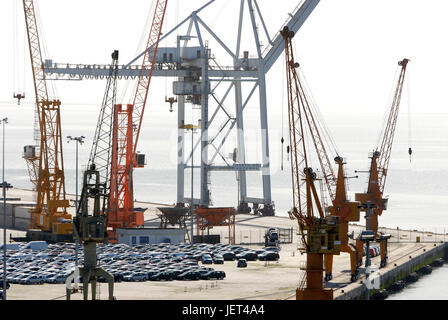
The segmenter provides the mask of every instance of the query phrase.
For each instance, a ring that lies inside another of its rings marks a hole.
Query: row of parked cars
[[[201,280],[224,279],[227,275],[222,271],[218,271],[208,265],[224,264],[224,262],[244,259],[248,261],[261,260],[277,260],[279,256],[278,249],[274,247],[268,247],[258,250],[251,250],[242,246],[221,244],[180,244],[144,244],[133,246],[129,246],[125,244],[116,244],[98,245],[97,249],[98,259],[98,265],[110,273],[114,278],[114,282],[127,281],[161,281],[184,280]],[[71,243],[57,243],[44,246],[31,246],[27,244],[20,244],[12,250],[7,248],[7,281],[14,284],[37,284],[48,283],[53,284],[64,283],[68,275],[74,270],[76,257],[75,244]],[[83,264],[83,251],[81,246],[77,256],[79,265]],[[0,274],[2,274],[2,262],[0,257]],[[98,281],[106,281],[106,279],[99,277]],[[30,248],[40,248],[40,250],[34,250]]]
[[[370,246],[369,250],[370,256],[371,257],[375,257],[380,255],[380,247],[378,246]],[[365,245],[363,251],[363,255],[364,257],[366,255],[366,251],[367,249]]]

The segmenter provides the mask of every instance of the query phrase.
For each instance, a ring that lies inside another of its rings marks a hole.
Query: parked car
[[[229,251],[224,251],[226,252],[221,252],[221,254],[223,257],[224,261],[234,261],[235,259],[235,254],[233,252]]]
[[[176,278],[178,280],[199,280],[201,277],[201,275],[199,271],[187,271],[183,273],[178,275]]]
[[[204,273],[201,273],[201,279],[205,280],[214,279],[222,280],[226,275],[224,271],[216,271],[212,270],[214,271],[208,271]]]
[[[257,258],[257,254],[253,251],[247,251],[236,255],[236,258],[239,259],[246,259],[248,261],[255,261]]]
[[[264,250],[267,251],[273,251],[278,253],[279,252],[279,248],[274,246],[267,246],[269,247],[265,247]]]
[[[211,255],[207,254],[204,254],[201,259],[201,262],[204,264],[212,264],[213,262]]]
[[[247,267],[247,260],[245,259],[239,259],[237,263],[237,267],[240,268]]]
[[[44,283],[43,279],[39,276],[35,275],[31,275],[29,276],[24,278],[20,280],[20,284],[30,285],[31,284],[42,284]]]
[[[215,254],[213,257],[213,263],[218,264],[224,264],[224,259],[222,255],[220,254]]]
[[[258,255],[258,259],[262,261],[275,261],[279,259],[279,254],[277,252],[271,251],[267,251],[263,253]]]
[[[373,247],[375,251],[375,255],[377,256],[380,255],[380,248],[378,246],[374,246],[376,247]]]

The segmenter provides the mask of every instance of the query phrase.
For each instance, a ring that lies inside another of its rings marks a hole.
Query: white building
[[[118,238],[118,242],[126,244],[132,246],[132,245],[145,244],[169,243],[174,244],[185,242],[186,229],[176,228],[128,228],[126,229],[117,229]]]

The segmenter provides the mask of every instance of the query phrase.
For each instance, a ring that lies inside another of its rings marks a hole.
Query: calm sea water
[[[448,183],[448,171],[446,159],[448,159],[448,114],[419,114],[412,117],[412,140],[409,142],[408,127],[405,115],[399,120],[394,142],[385,191],[385,195],[389,196],[389,207],[380,220],[381,226],[420,229],[442,232],[444,228],[448,229]],[[146,115],[139,145],[141,151],[147,155],[148,165],[142,169],[136,169],[134,186],[135,198],[139,200],[166,203],[176,203],[176,112],[170,113],[164,106],[153,110]],[[340,155],[347,159],[346,176],[355,176],[354,170],[368,170],[369,164],[368,156],[376,144],[381,117],[364,115],[353,116],[323,115],[337,145]],[[23,146],[32,143],[32,105],[18,106],[10,106],[4,108],[9,119],[6,129],[6,180],[18,188],[31,188],[22,154]],[[290,168],[286,153],[283,154],[284,171],[280,170],[282,156],[280,139],[283,134],[286,138],[286,128],[281,133],[280,120],[273,115],[270,124],[270,140],[272,184],[272,196],[278,215],[286,215],[291,206],[291,187]],[[87,163],[97,119],[98,107],[83,105],[79,106],[67,105],[62,113],[63,137],[84,135],[87,141],[79,147],[79,157],[80,169]],[[237,204],[238,195],[235,172],[213,172],[211,176],[211,190],[213,204],[217,206],[228,206]],[[75,193],[75,143],[63,143],[67,193]],[[253,146],[258,144],[258,134],[254,131],[246,135],[247,155],[247,163],[260,163],[260,149]],[[255,197],[262,197],[262,181],[261,174],[257,172],[247,172],[248,196]],[[366,191],[367,174],[359,172],[359,179],[347,179],[349,195],[353,198],[353,193]],[[190,197],[190,170],[186,170],[185,179],[185,196]],[[237,144],[230,141],[223,150],[224,155],[231,153]],[[407,151],[410,145],[414,150],[411,164]],[[199,197],[199,188],[196,183],[194,189],[195,196]],[[196,170],[194,180],[199,182],[199,170]],[[189,147],[191,137],[188,132],[186,139]],[[312,164],[316,168],[318,163],[314,160]],[[199,159],[199,153],[195,154],[195,159]]]
[[[390,295],[387,300],[448,300],[448,265],[445,264],[444,267],[434,268],[432,273],[428,275],[422,277],[416,282],[407,286],[404,290],[398,293]]]

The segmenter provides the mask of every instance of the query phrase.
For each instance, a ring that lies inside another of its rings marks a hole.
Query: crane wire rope
[[[312,92],[309,88],[308,82],[303,72],[299,69],[299,76],[303,79],[304,85],[310,100],[310,106],[313,112],[318,116],[314,117],[319,128],[320,132],[322,132],[321,136],[322,136],[324,140],[326,145],[328,145],[332,147],[334,153],[339,157],[339,151],[329,128],[324,120],[324,118],[317,105],[316,101]]]
[[[35,11],[36,17],[36,21],[38,26],[39,34],[39,39],[42,52],[42,57],[40,58],[44,59],[44,57],[49,57],[50,53],[47,46],[45,38],[45,30],[43,26],[40,10],[38,2],[34,2]],[[56,99],[59,95],[55,84],[55,81],[46,81],[47,84],[50,83],[50,86],[47,86],[48,90],[49,90],[48,94],[48,98],[51,99],[52,98]],[[44,74],[43,72],[44,76],[45,78],[45,72]],[[44,63],[44,61],[41,62]]]
[[[406,84],[407,88],[406,88],[408,107],[408,151],[410,164],[411,164],[412,150],[412,118],[411,105],[410,86],[411,86],[410,79],[411,79],[409,70],[407,70],[407,80]]]
[[[143,47],[147,37],[147,34],[152,22],[153,13],[155,10],[156,0],[152,0],[151,5],[148,11],[147,18],[144,27],[141,32],[138,44],[135,51],[134,56],[136,56],[141,53]],[[130,92],[135,92],[138,83],[131,77],[129,79],[125,79],[124,84],[121,88],[121,93],[119,101],[123,101],[128,100],[130,105],[132,103],[131,98],[133,100],[132,93],[127,97],[125,96],[129,94],[129,89],[131,82],[134,82],[133,90]]]

